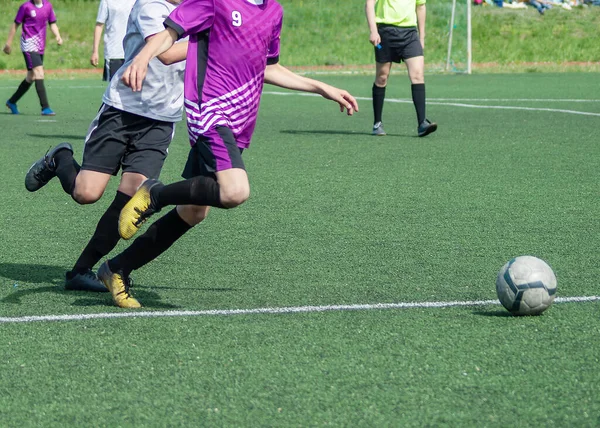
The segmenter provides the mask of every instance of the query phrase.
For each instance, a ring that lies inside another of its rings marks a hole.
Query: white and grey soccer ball
[[[540,314],[544,311],[553,303],[557,289],[557,282],[554,272],[546,262],[533,256],[520,256],[512,259],[504,265],[498,274],[496,281],[496,291],[501,304],[514,315],[535,315]]]

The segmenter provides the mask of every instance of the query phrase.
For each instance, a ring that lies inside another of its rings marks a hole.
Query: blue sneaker
[[[6,102],[6,107],[10,109],[11,113],[14,115],[18,115],[19,113],[17,106],[15,103],[11,103],[8,99]]]
[[[51,108],[47,107],[47,108],[42,109],[41,115],[44,116],[55,116],[56,114]]]

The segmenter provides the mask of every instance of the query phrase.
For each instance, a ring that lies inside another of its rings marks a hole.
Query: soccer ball
[[[541,259],[531,256],[519,256],[506,263],[499,272],[496,281],[496,289],[498,297],[503,306],[514,315],[537,315],[546,310],[554,300],[557,288],[557,281],[554,273],[548,264]]]

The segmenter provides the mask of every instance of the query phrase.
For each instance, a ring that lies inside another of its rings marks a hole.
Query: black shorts
[[[214,172],[231,168],[238,168],[246,170],[242,157],[243,149],[239,148],[232,132],[228,127],[218,127],[211,132],[216,135],[206,135],[199,137],[197,141],[190,150],[186,164],[182,173],[182,177],[186,179],[198,176],[216,177]],[[219,145],[224,148],[217,153],[214,147]],[[220,139],[219,144],[215,144],[216,139]]]
[[[27,70],[32,70],[34,67],[43,66],[43,59],[44,55],[36,52],[23,52],[23,54],[25,61]]]
[[[399,27],[391,25],[379,24],[378,31],[381,38],[381,49],[375,48],[375,54],[376,62],[381,63],[385,63],[394,62],[398,63],[414,57],[423,56],[423,49],[419,39],[418,30],[414,27]]]
[[[158,178],[168,152],[168,148],[172,140],[174,132],[174,123],[154,120],[116,109],[103,103],[98,114],[91,123],[85,143],[81,169],[116,175],[121,168],[123,172],[139,173],[149,178]]]
[[[110,81],[117,71],[124,63],[124,59],[110,59],[105,61],[104,66],[103,77],[102,81]]]

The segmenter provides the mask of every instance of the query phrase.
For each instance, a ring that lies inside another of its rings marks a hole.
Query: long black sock
[[[55,172],[60,181],[64,191],[71,196],[75,186],[76,177],[80,170],[79,164],[74,160],[72,152],[66,149],[58,151],[54,156]]]
[[[199,176],[167,185],[153,187],[151,191],[151,197],[154,206],[159,209],[168,205],[190,205],[209,206],[221,208],[225,208],[222,204],[220,198],[220,190],[218,182],[214,178],[202,176]]]
[[[49,107],[49,103],[47,97],[46,91],[43,78],[38,80],[35,80],[35,85],[36,89],[40,102],[41,108],[44,109]]]
[[[145,233],[139,237],[124,251],[112,259],[108,261],[109,267],[112,272],[122,271],[125,276],[129,275],[131,271],[138,269],[156,258],[165,251],[192,227],[181,218],[175,208],[151,225]]]
[[[118,222],[120,213],[122,209],[132,197],[118,190],[114,199],[98,222],[95,232],[74,266],[73,271],[81,272],[90,269],[116,246],[120,238],[118,230]]]
[[[426,102],[425,83],[422,84],[412,84],[411,87],[412,97],[415,108],[417,115],[418,126],[426,119]]]
[[[374,84],[373,83],[372,92],[372,99],[374,115],[374,123],[381,122],[382,120],[382,114],[384,102],[385,97],[386,87],[380,87]]]
[[[33,82],[28,82],[24,79],[20,84],[16,91],[11,97],[9,100],[10,103],[16,104],[23,95],[28,91],[31,86]]]

